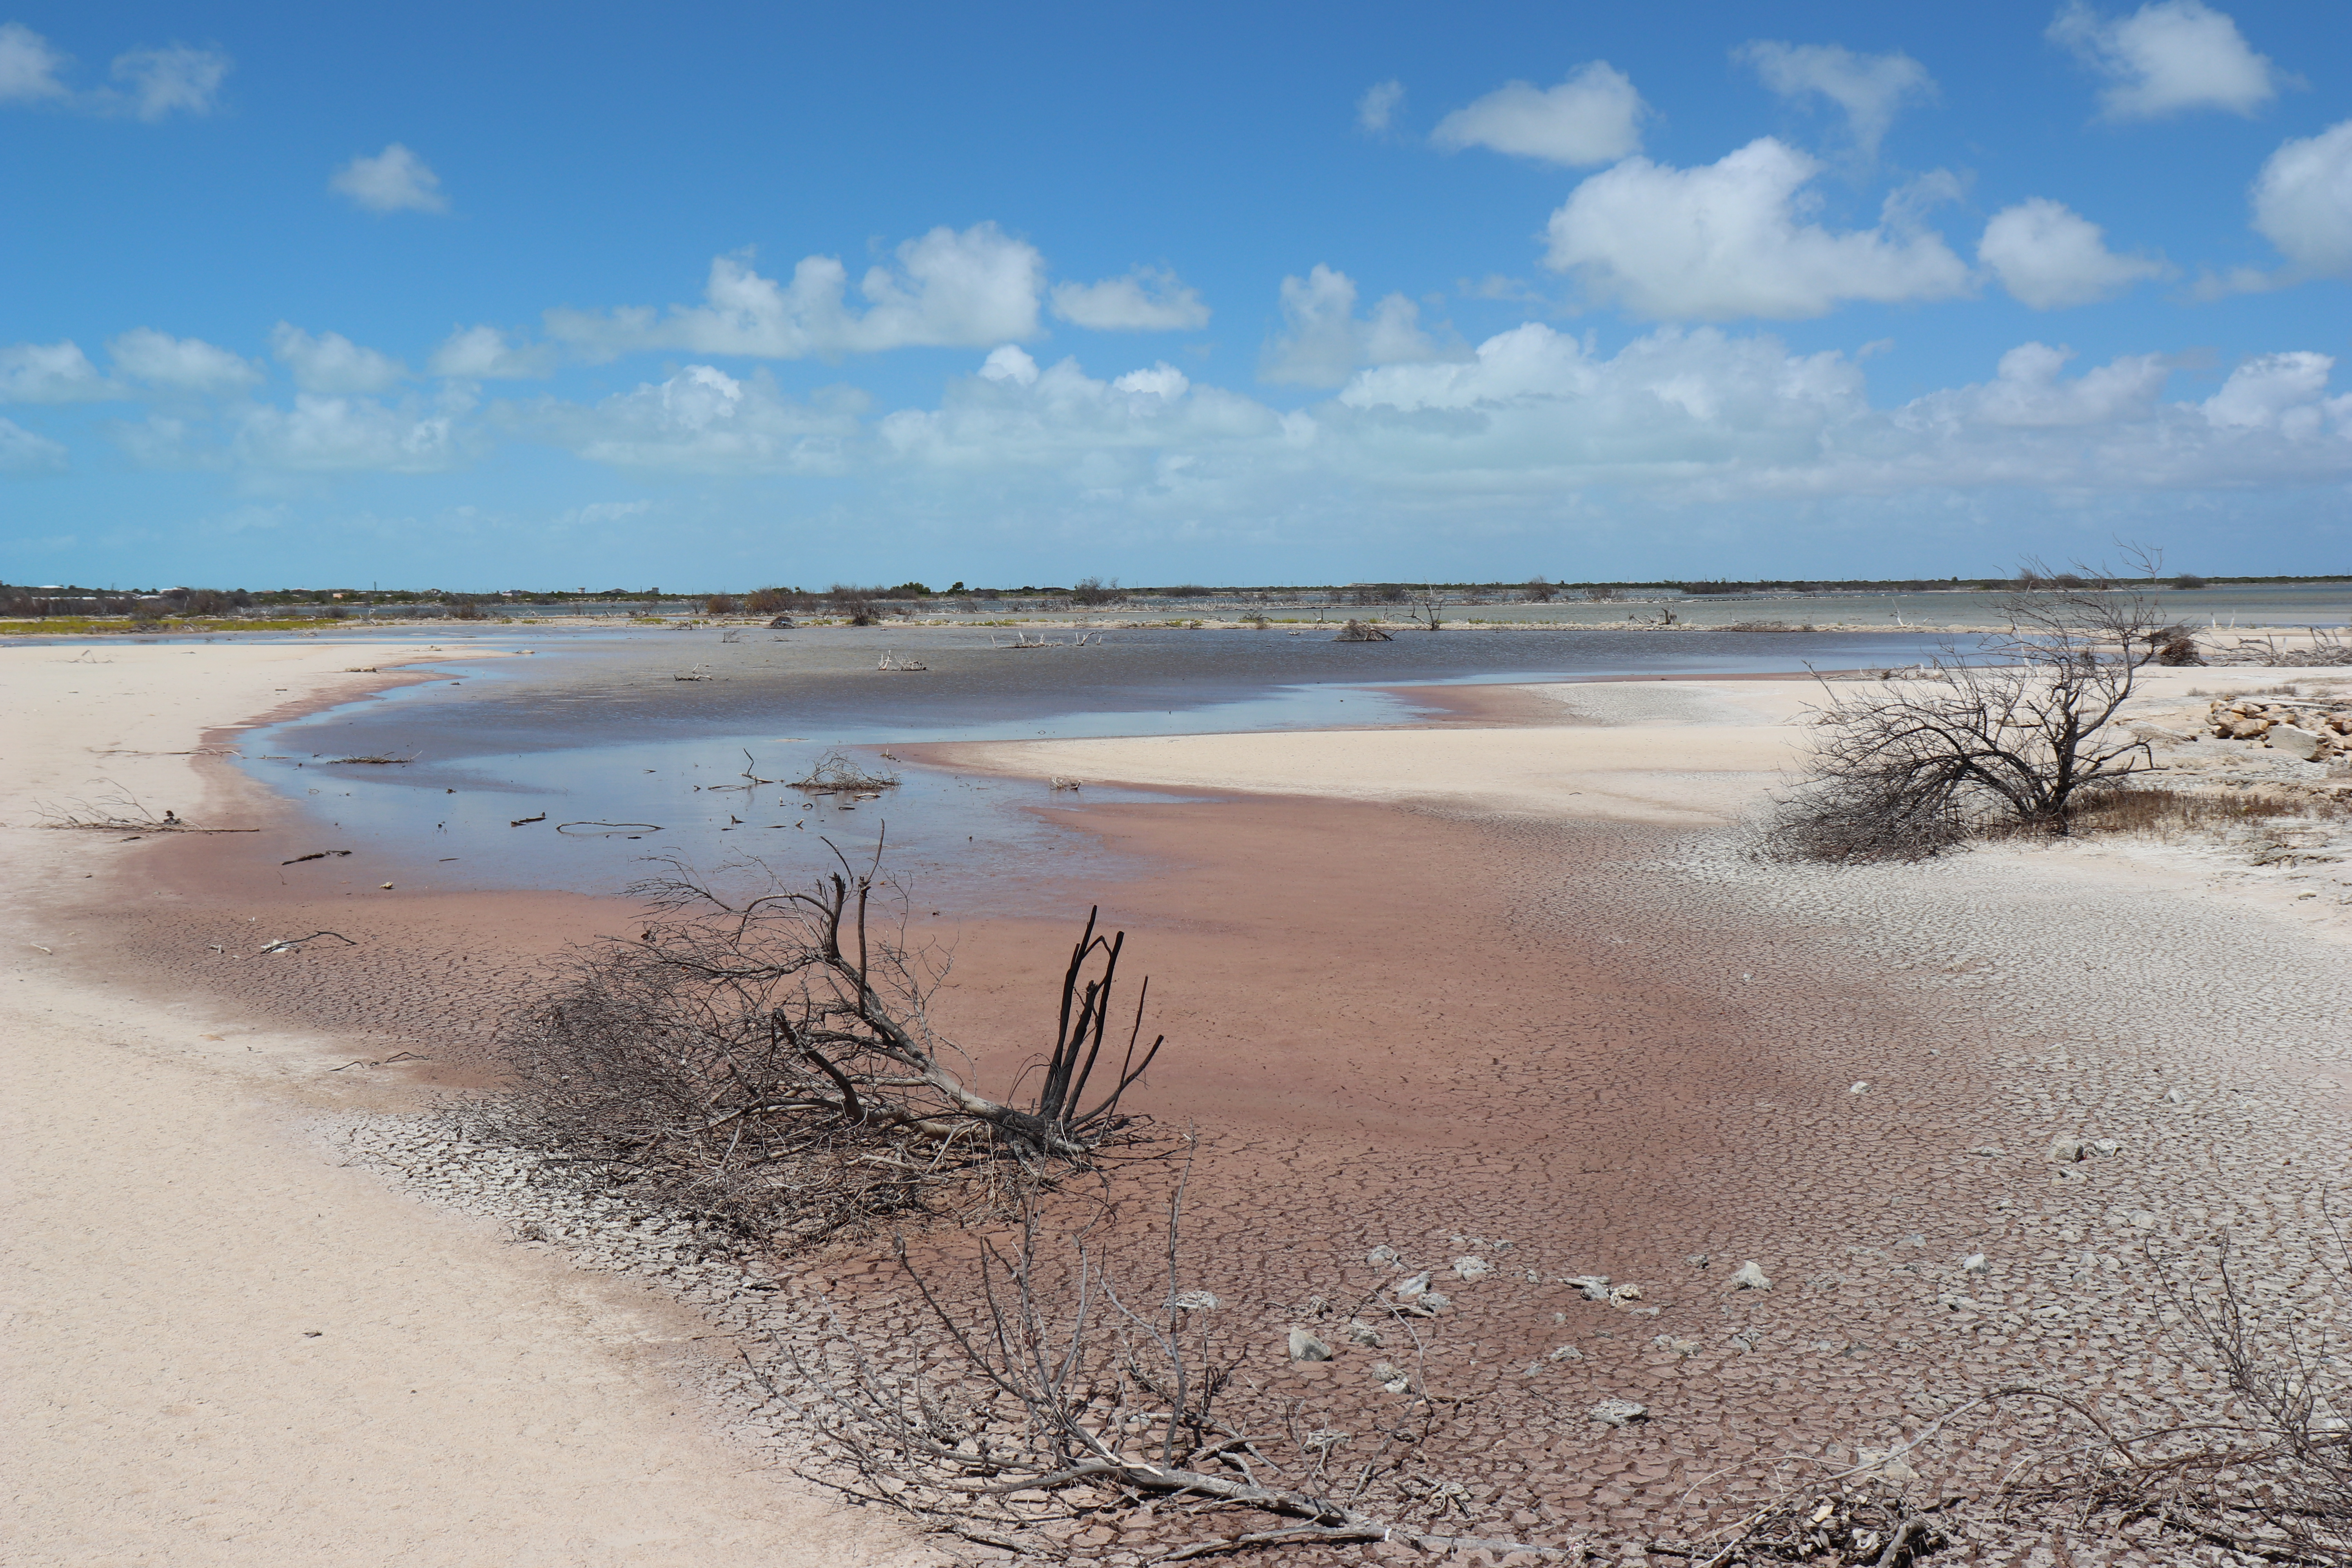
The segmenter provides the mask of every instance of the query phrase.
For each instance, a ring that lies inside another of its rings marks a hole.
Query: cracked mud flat
[[[1139,1102],[1164,1123],[1200,1129],[1186,1244],[1199,1286],[1223,1297],[1253,1399],[1370,1443],[1423,1392],[1468,1396],[1416,1462],[1486,1530],[1538,1541],[1637,1543],[1701,1536],[1776,1495],[1903,1446],[1915,1497],[1983,1491],[2051,1434],[2046,1418],[1948,1414],[1990,1384],[2027,1381],[2098,1398],[2126,1417],[2201,1378],[2159,1334],[2169,1308],[2147,1255],[2227,1231],[2261,1293],[2315,1316],[2323,1194],[2343,1209],[2352,994],[2342,952],[2273,912],[2164,894],[2074,858],[1994,848],[1922,867],[1829,871],[1759,865],[1735,831],[1465,819],[1381,805],[1239,798],[1209,806],[1082,806],[1066,817],[1164,868],[1133,884],[1071,889],[1125,928],[1173,1053]],[[758,1350],[767,1327],[803,1333],[829,1300],[883,1356],[913,1356],[929,1336],[879,1249],[842,1248],[774,1268],[530,1178],[494,1149],[454,1147],[433,1121],[368,1117],[346,1133],[435,1198],[491,1215],[591,1266],[652,1278]],[[516,897],[373,905],[363,946],[239,966],[248,1002],[341,1029],[370,1020],[369,1050],[446,1049],[488,1019],[560,937],[623,924],[615,902]],[[964,1040],[1034,1038],[1070,930],[949,910],[935,926],[957,949],[942,1024]],[[1396,1350],[1350,1345],[1313,1298],[1341,1307],[1407,1272],[1366,1263],[1385,1244],[1451,1296],[1404,1394],[1385,1393],[1370,1369]],[[2184,1543],[1978,1522],[1969,1562],[2182,1562]],[[124,933],[152,964],[194,981],[253,904],[201,893]],[[721,1377],[714,1397],[781,1457],[800,1451],[787,1399]],[[1139,1562],[1145,1541],[1073,1537],[1079,1556]],[[1587,1415],[1608,1398],[1640,1402],[1648,1419],[1612,1428]],[[1147,1215],[1173,1169],[1144,1166],[1126,1177]],[[1287,1360],[1294,1325],[1337,1347],[1329,1363]],[[1600,1274],[1641,1294],[1597,1302],[1570,1279]],[[1003,1082],[1024,1052],[981,1053],[984,1079]],[[2047,1157],[2059,1138],[2114,1147],[2076,1162]],[[1734,1290],[1731,1275],[1752,1259],[1772,1288]],[[936,1263],[960,1244],[934,1237],[917,1255]],[[1377,1550],[1315,1548],[1338,1562]]]

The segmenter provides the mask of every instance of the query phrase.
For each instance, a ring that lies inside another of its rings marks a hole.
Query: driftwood
[[[1391,634],[1377,626],[1354,618],[1349,618],[1342,629],[1332,640],[1339,642],[1360,643],[1393,640]]]
[[[358,945],[354,941],[340,933],[330,931],[319,931],[303,937],[282,939],[268,943],[256,951],[260,954],[269,954],[299,950],[303,944],[322,937],[332,937],[347,945]]]
[[[281,866],[289,866],[331,858],[349,857],[352,852],[346,849],[314,852],[291,858],[281,862]]]

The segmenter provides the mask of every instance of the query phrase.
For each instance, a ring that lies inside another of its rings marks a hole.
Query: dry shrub
[[[1819,735],[1801,789],[1780,808],[1770,842],[1790,857],[1840,861],[1923,858],[1951,848],[1973,832],[2064,832],[2083,799],[2154,765],[2149,745],[2110,726],[2136,691],[2140,669],[2158,658],[2161,645],[2150,638],[2164,624],[2147,595],[2071,591],[2018,593],[2004,605],[2011,627],[1980,645],[1985,662],[1964,661],[1951,653],[1902,683],[1832,696],[1812,713]]]
[[[1098,1082],[1122,936],[1098,937],[1091,916],[1066,970],[1058,1029],[1031,1103],[1020,1108],[981,1095],[950,1062],[967,1058],[931,1027],[926,1002],[944,973],[905,942],[903,896],[846,866],[798,889],[772,880],[754,898],[732,900],[681,868],[633,889],[652,910],[635,940],[612,939],[583,953],[560,981],[502,1028],[497,1047],[507,1090],[488,1111],[501,1132],[557,1164],[593,1167],[616,1184],[773,1244],[800,1247],[908,1216],[988,1213],[1024,1180],[1087,1164],[1097,1149],[1129,1135],[1119,1100],[1160,1047],[1139,1045],[1140,1014],[1108,1089]]]
[[[2216,1390],[2209,1398],[2176,1394],[2153,1415],[2129,1425],[2073,1395],[2029,1388],[1998,1389],[1992,1398],[2039,1401],[2057,1409],[2071,1437],[2021,1479],[2011,1500],[2032,1510],[2070,1514],[2093,1526],[2155,1521],[2175,1537],[2276,1563],[2342,1568],[2352,1565],[2352,1432],[2345,1417],[2352,1394],[2336,1305],[2352,1293],[2352,1258],[2330,1215],[2328,1247],[2315,1258],[2320,1279],[2291,1299],[2244,1276],[2225,1237],[2211,1245],[2210,1258],[2171,1258],[2152,1251],[2161,1286],[2180,1321],[2177,1336]]]
[[[2167,838],[2220,831],[2235,826],[2288,818],[2330,819],[2352,816],[2352,804],[2338,797],[2321,797],[2263,790],[2192,791],[2163,786],[2138,785],[2095,792],[2077,811],[2074,821],[2078,831],[2135,833]]]
[[[813,794],[865,793],[896,786],[902,781],[894,773],[871,772],[842,752],[827,752],[812,768],[809,775],[790,784],[792,788]]]

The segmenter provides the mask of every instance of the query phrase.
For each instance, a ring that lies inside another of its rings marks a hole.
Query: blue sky
[[[0,574],[16,582],[686,586],[854,581],[1127,582],[1969,574],[2145,541],[2210,574],[2352,569],[2352,6],[2065,4],[2062,5],[1033,5],[1022,7],[20,5],[0,10]]]

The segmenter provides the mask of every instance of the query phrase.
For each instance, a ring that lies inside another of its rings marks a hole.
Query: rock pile
[[[2210,731],[2216,738],[2263,742],[2265,745],[2309,761],[2324,761],[2340,752],[2352,752],[2352,706],[2326,707],[2309,701],[2278,701],[2251,697],[2233,700],[2216,700],[2209,706]]]

